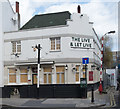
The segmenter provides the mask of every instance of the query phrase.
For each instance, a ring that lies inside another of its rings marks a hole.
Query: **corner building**
[[[12,32],[5,32],[4,35],[4,87],[9,88],[16,88],[19,90],[20,96],[25,98],[28,97],[36,97],[37,85],[37,64],[38,54],[37,49],[33,48],[38,44],[40,44],[42,48],[40,51],[40,89],[39,96],[42,97],[82,97],[82,93],[88,93],[85,91],[90,89],[91,84],[94,84],[94,89],[97,89],[99,84],[100,78],[101,55],[101,51],[99,39],[93,27],[93,23],[88,21],[90,20],[87,15],[79,13],[75,13],[71,14],[70,12],[66,11],[65,12],[51,13],[39,15],[36,15],[25,24],[20,30]],[[87,64],[87,72],[85,76],[84,64],[82,64],[82,58],[87,58],[85,57],[89,58],[89,64]],[[82,89],[80,85],[80,78],[87,78],[87,87]]]

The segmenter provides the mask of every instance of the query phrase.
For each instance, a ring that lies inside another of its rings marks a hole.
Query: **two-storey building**
[[[3,37],[4,43],[4,87],[17,87],[22,97],[35,97],[37,86],[37,62],[38,58],[37,57],[38,52],[35,46],[39,44],[41,45],[40,56],[40,74],[39,78],[40,86],[40,97],[79,97],[79,91],[81,80],[84,78],[86,78],[89,87],[92,83],[96,88],[100,80],[101,55],[100,44],[99,39],[93,27],[93,23],[89,22],[89,18],[86,14],[76,13],[71,14],[70,12],[66,11],[65,12],[51,13],[39,15],[36,15],[27,22],[20,30],[16,31],[5,32]],[[89,58],[89,62],[87,65],[87,72],[85,69],[85,64],[81,63],[83,58]],[[30,93],[27,96],[26,93]]]

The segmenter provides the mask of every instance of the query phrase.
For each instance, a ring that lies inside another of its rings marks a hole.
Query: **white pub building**
[[[100,78],[101,54],[101,46],[97,35],[93,27],[93,23],[89,21],[89,17],[85,14],[81,14],[79,6],[78,13],[71,13],[67,11],[63,12],[51,13],[46,14],[36,15],[32,18],[21,28],[8,31],[3,31],[2,39],[3,39],[2,49],[3,51],[3,62],[4,68],[3,79],[3,90],[8,90],[9,93],[12,88],[17,88],[20,95],[20,97],[36,97],[38,73],[37,71],[38,59],[38,50],[34,47],[40,43],[41,48],[40,53],[40,67],[39,84],[40,82],[39,89],[39,96],[42,97],[82,97],[86,91],[90,89],[91,84],[93,84],[95,89],[97,89],[99,84]],[[16,3],[16,8],[17,16],[11,15],[10,19],[13,18],[13,22],[19,26],[19,5],[20,4]],[[89,59],[89,63],[87,65],[87,70],[85,70],[85,64],[81,63],[83,58]],[[87,81],[87,86],[81,85],[80,86],[81,82],[85,77]],[[6,29],[8,27],[4,24]],[[9,97],[11,95],[6,95]],[[2,95],[5,96],[5,94]],[[1,18],[0,21],[1,23]]]

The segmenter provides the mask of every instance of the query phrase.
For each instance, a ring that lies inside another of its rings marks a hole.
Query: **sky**
[[[76,13],[77,11],[77,6],[80,5],[81,7],[81,13],[83,14],[87,14],[90,20],[89,21],[94,23],[93,26],[95,30],[99,37],[103,36],[107,32],[115,30],[117,32],[114,34],[110,34],[109,37],[110,37],[114,40],[110,40],[114,43],[113,44],[112,50],[114,51],[118,50],[118,42],[117,44],[118,36],[118,1],[120,0],[17,0],[19,2],[20,6],[21,23],[21,27],[22,26],[27,22],[35,15],[40,14],[51,13],[55,12],[68,11],[71,13]],[[15,4],[16,0],[10,0],[9,0],[14,10],[15,10]]]

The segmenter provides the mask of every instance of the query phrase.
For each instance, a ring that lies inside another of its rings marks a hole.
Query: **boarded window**
[[[80,81],[79,80],[79,73],[76,73],[76,82]]]
[[[21,77],[21,83],[27,83],[28,81],[28,75],[26,74],[22,74]]]
[[[57,73],[57,83],[60,83],[60,75],[61,74]]]
[[[57,78],[56,76],[57,80],[57,84],[61,83],[59,84],[63,83],[61,84],[65,83],[65,76],[64,78],[65,67],[63,66],[57,66],[56,68]]]
[[[47,84],[51,84],[52,82],[52,68],[50,67],[45,67],[44,69],[43,67],[44,75],[44,83]]]
[[[9,70],[9,83],[16,83],[16,69],[12,68],[10,69]]]
[[[64,73],[62,73],[61,76],[61,83],[64,83]]]
[[[78,82],[80,81],[80,65],[76,65],[76,70],[75,77],[75,81]]]
[[[37,84],[37,75],[33,75],[33,84]]]
[[[47,74],[44,74],[44,83],[47,83]]]
[[[23,83],[27,83],[28,81],[28,73],[27,68],[25,68],[27,69],[24,68],[20,69],[20,82]]]
[[[52,83],[51,77],[52,78],[51,74],[48,74],[48,83]]]
[[[16,83],[16,75],[9,75],[9,83]]]

